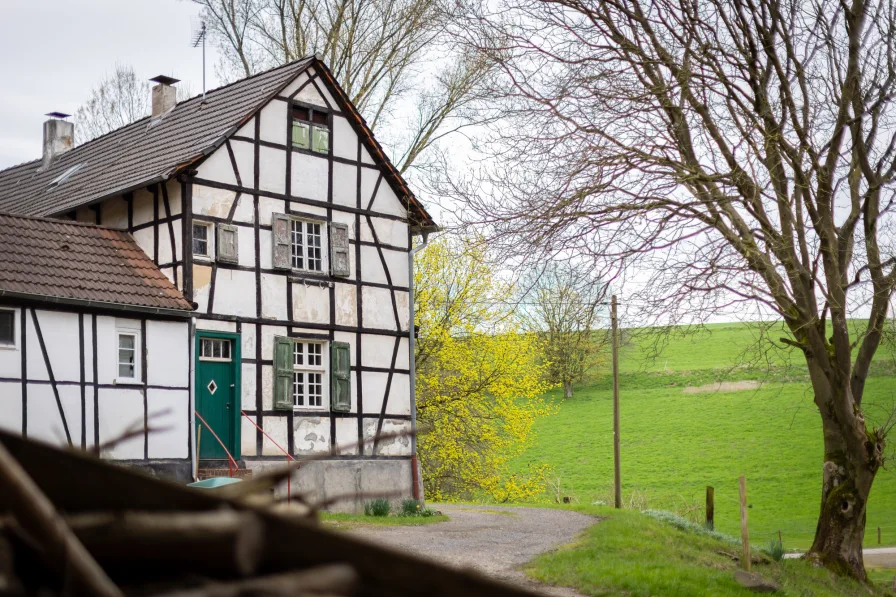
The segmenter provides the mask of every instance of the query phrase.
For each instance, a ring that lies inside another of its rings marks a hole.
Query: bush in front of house
[[[366,516],[385,517],[389,515],[391,511],[391,504],[386,498],[379,498],[368,502],[364,506],[364,512]]]

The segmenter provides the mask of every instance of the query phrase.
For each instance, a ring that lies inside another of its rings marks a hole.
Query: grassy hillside
[[[601,517],[600,521],[585,532],[578,543],[538,557],[525,568],[528,574],[544,582],[573,587],[584,594],[608,597],[645,597],[660,595],[667,597],[740,597],[755,594],[734,582],[733,575],[738,565],[733,558],[740,554],[736,546],[725,540],[692,530],[683,529],[642,514],[605,508],[577,507],[579,511]],[[893,570],[882,571],[872,588],[850,580],[836,577],[828,571],[799,560],[773,561],[761,553],[753,552],[753,572],[779,585],[783,596],[849,597],[893,595],[885,587],[891,584]]]
[[[651,340],[636,337],[621,355],[621,437],[623,489],[627,499],[639,508],[670,509],[700,517],[706,485],[715,486],[717,529],[730,534],[739,534],[737,477],[747,475],[751,534],[755,543],[765,545],[780,530],[787,548],[807,548],[812,540],[818,510],[823,452],[819,418],[802,372],[792,371],[730,368],[756,333],[746,325],[711,325],[709,334],[672,340],[658,358],[645,362]],[[562,494],[574,497],[579,504],[610,500],[613,474],[612,451],[612,398],[610,380],[606,376],[590,387],[578,388],[572,400],[563,401],[558,391],[549,396],[560,405],[558,413],[537,423],[534,443],[512,466],[523,472],[528,464],[545,462],[553,466]],[[896,470],[883,470],[878,475],[869,504],[867,545],[876,544],[876,527],[882,527],[883,544],[896,544]],[[868,384],[864,401],[869,420],[883,418],[896,403],[896,377],[885,375],[885,354]],[[708,391],[686,394],[685,389],[730,379],[769,379],[773,379],[758,388],[730,392]]]

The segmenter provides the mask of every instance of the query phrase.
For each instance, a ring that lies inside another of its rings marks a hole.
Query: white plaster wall
[[[388,368],[391,367],[391,360],[394,349],[395,338],[389,336],[385,336],[373,334],[362,334],[361,339],[362,365],[368,367]]]
[[[329,417],[294,417],[294,454],[301,455],[328,453],[330,449],[330,422]],[[281,444],[286,449],[286,444]]]
[[[408,287],[408,253],[404,252],[387,249],[383,249],[383,259],[385,260],[391,279],[393,285],[403,287]]]
[[[405,332],[409,330],[409,297],[408,292],[402,291],[395,291],[396,304],[400,326],[400,330]]]
[[[148,189],[139,189],[133,193],[133,224],[136,226],[154,221],[153,195]],[[160,199],[160,217],[164,216],[164,210]]]
[[[358,322],[357,313],[357,290],[356,285],[335,283],[334,295],[335,297],[335,321],[337,325],[356,327]]]
[[[255,294],[254,290],[255,284],[255,276],[253,272],[227,269],[219,269],[216,274],[216,286],[214,308],[216,313],[254,318],[256,314]]]
[[[54,445],[68,446],[63,424],[52,386],[48,384],[28,384],[28,405],[27,432],[29,438],[41,440]],[[74,386],[57,386],[59,395],[72,443],[79,447],[81,442],[80,387]]]
[[[382,218],[372,217],[371,221],[376,232],[377,237],[380,243],[387,244],[402,248],[407,248],[408,244],[408,226],[406,222]]]
[[[262,358],[268,360],[273,358],[273,350],[274,338],[278,336],[283,337],[288,336],[288,330],[285,326],[263,325],[262,328]]]
[[[256,420],[256,416],[241,416],[241,448],[240,452],[242,457],[250,457],[257,456],[256,439],[257,429],[253,424]]]
[[[128,225],[128,213],[127,202],[120,198],[114,198],[103,202],[101,208],[101,220],[103,225],[107,227],[122,229],[126,229]],[[161,211],[161,200],[160,198],[160,213]]]
[[[367,149],[367,148],[362,145],[361,154],[362,159],[362,163],[374,165],[375,163],[373,159]]]
[[[388,289],[372,287],[362,287],[362,323],[364,327],[377,329],[396,330],[396,325],[395,318],[392,307],[391,294]]]
[[[405,436],[379,442],[376,451],[376,455],[397,456],[405,456],[411,454],[411,439],[407,434]],[[411,429],[409,421],[393,419],[384,419],[382,427],[380,431],[381,435],[394,434],[409,433]],[[376,435],[377,420],[365,421],[364,430],[364,434],[365,438],[370,438]]]
[[[55,379],[59,381],[78,381],[80,377],[80,360],[78,354],[79,337],[78,326],[78,314],[55,311],[44,311],[39,309],[35,311],[39,323]],[[49,380],[30,309],[26,309],[27,325],[27,379]]]
[[[298,153],[294,153],[291,168],[291,195],[324,202],[328,200],[328,163],[326,158]]]
[[[236,322],[205,319],[197,319],[196,327],[200,330],[218,331],[236,333]]]
[[[292,295],[293,299],[293,317],[295,322],[316,323],[329,323],[329,290],[315,285],[306,285],[302,283],[293,283]]]
[[[386,386],[388,378],[388,374],[384,372],[362,372],[361,375],[363,386],[363,413],[368,414],[380,414],[382,407],[382,402],[385,395]]]
[[[189,346],[189,324],[185,322],[153,321],[147,321],[147,381],[149,385],[173,387],[187,387],[189,383],[189,367],[190,363]]]
[[[211,216],[221,218],[227,218],[232,204],[236,197],[237,192],[199,185],[198,184],[193,186],[193,214],[197,216],[201,221],[201,216]]]
[[[238,265],[248,267],[255,267],[255,232],[253,228],[242,226],[237,227],[238,239]]]
[[[260,137],[262,140],[283,145],[287,145],[288,107],[287,102],[272,100],[260,111]]]
[[[361,167],[361,207],[366,209],[372,198],[374,198],[374,191],[376,188],[376,182],[381,176],[380,170]],[[387,184],[385,181],[380,182],[380,186]]]
[[[148,458],[188,458],[189,410],[189,393],[184,390],[147,389],[147,403],[150,426],[160,430],[148,433]]]
[[[241,328],[242,348],[242,354],[244,358],[254,358],[256,342],[256,325],[246,325]]]
[[[260,267],[267,270],[272,269],[272,231],[268,230],[259,230],[259,255],[258,255]],[[254,250],[254,243],[253,245],[253,252]]]
[[[389,283],[379,255],[377,248],[370,246],[361,246],[361,278],[362,282],[370,282],[384,284]]]
[[[393,373],[392,382],[390,388],[389,397],[386,411],[387,415],[410,415],[410,396],[409,375],[402,373]]]
[[[263,424],[265,432],[284,449],[288,449],[287,420],[286,416],[265,416],[263,420]],[[262,442],[262,455],[269,456],[281,456],[286,457],[282,451],[267,437],[263,437]]]
[[[254,204],[252,195],[242,194],[237,199],[238,204],[234,212],[233,222],[241,222],[250,224],[254,224]]]
[[[142,391],[134,389],[130,390],[122,388],[108,389],[103,388],[99,390],[99,436],[101,444],[121,436],[130,428],[136,425],[142,427],[144,414],[143,395]],[[118,443],[109,450],[104,452],[102,456],[117,459],[142,459],[144,455],[144,437],[140,435],[134,438]]]
[[[358,138],[347,119],[341,116],[333,116],[333,152],[335,156],[353,160],[357,159]]]
[[[357,167],[353,165],[349,165],[337,162],[334,162],[333,169],[333,202],[337,205],[342,205],[353,207],[357,207]]]
[[[308,84],[296,95],[294,99],[307,103],[327,107],[327,104],[323,97],[318,93],[313,84]]]
[[[262,409],[268,411],[273,409],[273,403],[272,399],[273,395],[273,369],[271,365],[262,365],[262,374],[261,378],[262,386]]]
[[[331,109],[338,110],[339,108],[337,103],[334,97],[326,85],[320,77],[314,81],[317,83],[317,86],[324,99],[328,104]]]
[[[177,215],[182,213],[182,207],[181,184],[175,179],[167,181],[166,188],[168,195],[170,212],[172,216]],[[164,205],[160,205],[160,213],[164,215]]]
[[[134,231],[132,234],[137,244],[151,260],[154,255],[154,233],[151,227]],[[163,240],[160,234],[160,245]]]
[[[256,387],[255,369],[256,365],[253,363],[241,363],[241,410],[255,410],[256,406],[256,397],[255,393]],[[251,356],[245,358],[254,358],[254,352]]]
[[[211,266],[205,262],[196,261],[192,267],[193,275],[193,301],[197,303],[197,312],[207,312],[207,307],[211,289],[211,279],[213,270]],[[216,276],[219,280],[223,271],[216,271]],[[218,306],[216,302],[216,311]]]
[[[225,145],[222,145],[208,157],[198,168],[198,176],[205,179],[214,180],[227,184],[236,185],[237,181],[235,176],[230,158]],[[231,141],[235,156],[236,156],[236,145],[248,145],[241,142]],[[195,210],[195,187],[194,185],[194,212]],[[248,161],[248,167],[252,168],[252,162]],[[240,163],[238,162],[238,167],[242,170]]]
[[[407,370],[409,369],[409,341],[407,337],[401,337],[400,342],[399,349],[396,360],[396,368]]]
[[[272,226],[272,213],[285,213],[285,202],[286,201],[263,196],[259,196],[259,221],[262,226]],[[268,166],[266,164],[262,165],[262,171]]]
[[[281,321],[287,320],[287,304],[286,297],[287,277],[280,274],[261,274],[261,287],[262,317],[274,319]]]
[[[282,97],[287,97],[287,98],[297,91],[308,79],[308,76],[303,72],[298,75],[294,80],[281,90],[279,96]]]
[[[178,248],[182,246],[182,229],[181,222],[171,222],[171,231],[168,224],[161,225],[159,229],[159,263],[171,263],[177,260],[181,252]],[[174,243],[173,248],[171,242],[172,233],[173,231]]]
[[[20,433],[22,429],[22,402],[21,391],[22,387],[20,382],[0,382],[0,428],[11,432]]]
[[[355,455],[359,453],[358,446],[358,433],[357,420],[353,418],[338,418],[335,420],[336,442],[337,448],[340,454],[347,455]]]
[[[286,166],[286,154],[284,150],[264,146],[260,146],[259,151],[259,167],[260,171],[259,184],[260,189],[274,193],[281,194],[285,194]]]
[[[376,198],[373,205],[373,210],[382,213],[403,217],[407,217],[407,210],[395,194],[391,187],[385,179],[378,187]]]

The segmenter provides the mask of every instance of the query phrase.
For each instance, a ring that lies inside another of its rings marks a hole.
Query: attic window
[[[292,105],[292,146],[300,149],[311,149],[312,151],[325,154],[329,152],[329,141],[330,137],[329,118],[326,112],[304,106]]]
[[[48,188],[54,188],[60,185],[65,182],[86,165],[85,163],[81,163],[76,165],[69,168],[59,176],[51,181],[48,185]]]

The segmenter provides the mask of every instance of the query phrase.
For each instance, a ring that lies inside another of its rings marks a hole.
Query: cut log
[[[161,594],[157,597],[245,597],[263,595],[267,597],[306,595],[349,595],[353,593],[358,581],[358,576],[350,565],[337,564],[308,569],[303,571],[266,576],[226,583],[211,583],[192,589]]]
[[[263,552],[264,526],[253,512],[238,512],[226,509],[205,512],[167,513],[127,512],[119,514],[103,513],[74,515],[68,519],[71,528],[87,549],[106,571],[116,579],[128,579],[191,574],[220,578],[244,577],[255,573]]]

